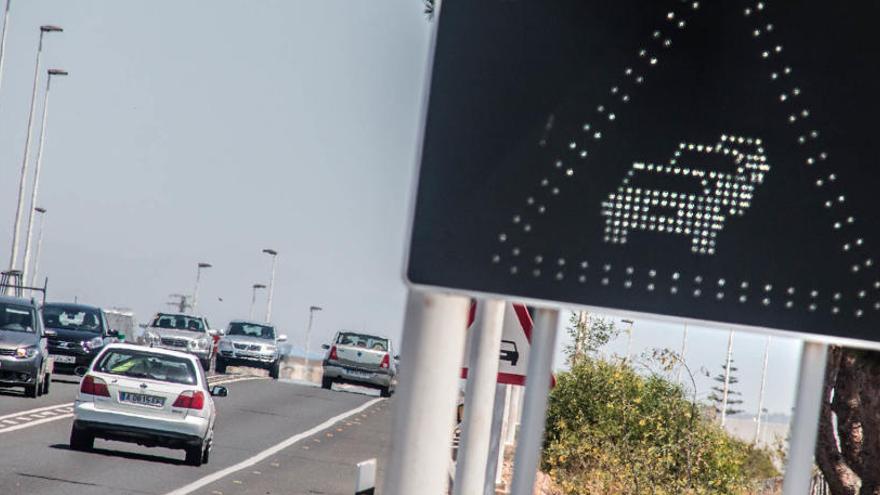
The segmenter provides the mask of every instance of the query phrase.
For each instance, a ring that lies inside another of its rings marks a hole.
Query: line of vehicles
[[[64,303],[38,303],[33,299],[0,295],[0,387],[22,387],[25,396],[35,398],[49,392],[52,372],[73,373],[82,377],[74,406],[74,419],[69,439],[71,450],[92,450],[96,438],[185,450],[185,463],[196,466],[208,463],[213,442],[216,413],[213,397],[226,397],[229,391],[221,385],[210,386],[207,376],[211,369],[223,374],[229,366],[246,366],[267,369],[271,378],[279,378],[282,355],[279,345],[287,341],[287,335],[278,334],[273,325],[243,320],[233,320],[224,331],[213,330],[205,317],[179,313],[159,313],[152,318],[135,344],[122,342],[133,338],[131,332],[114,329],[107,312],[95,306]],[[326,346],[322,387],[331,390],[333,383],[349,383],[378,388],[382,396],[391,396],[397,384],[397,357],[390,339],[361,333],[341,331]]]

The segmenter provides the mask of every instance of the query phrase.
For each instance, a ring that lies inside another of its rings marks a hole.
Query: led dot
[[[495,263],[499,263],[501,259],[500,255],[496,254],[492,256],[492,262]]]
[[[839,307],[835,307],[837,306],[831,308],[833,309],[831,310],[832,314],[838,314],[840,310],[839,311]]]
[[[624,283],[624,287],[628,289],[631,288],[632,284],[631,280],[626,280]]]
[[[616,86],[615,86],[611,88],[611,94],[617,94],[619,90],[620,89]]]
[[[503,243],[504,242],[507,240],[507,235],[504,233],[500,233],[498,239],[499,237],[499,241]]]
[[[818,291],[814,290],[813,289],[810,293],[810,297],[813,298],[819,297],[818,296]]]
[[[578,281],[581,283],[585,283],[586,281],[586,277],[585,275],[581,275],[578,277]]]
[[[541,270],[539,269],[534,269],[532,272],[533,276],[535,277],[539,277],[541,274]]]
[[[515,266],[511,266],[510,269],[510,273],[513,274],[517,274],[518,272],[518,268]]]
[[[511,252],[513,256],[519,256],[520,254],[520,249],[517,247],[516,247],[512,249]]]
[[[677,26],[679,29],[683,29],[686,25],[686,23],[684,20],[680,20],[677,25]]]
[[[859,309],[854,312],[856,313],[854,313],[857,318],[861,318],[863,316],[864,312],[862,309]]]
[[[606,286],[609,285],[609,278],[606,277],[601,279],[601,284]]]
[[[722,300],[724,298],[724,294],[723,292],[720,292],[716,293],[716,299],[718,300]]]
[[[746,290],[744,289],[748,289],[749,285],[748,282],[745,281],[740,284],[741,289]]]
[[[589,264],[587,261],[582,261],[580,264],[581,268],[584,269],[588,268]]]
[[[534,204],[534,198],[532,197],[528,197],[526,201],[528,205],[530,205]]]
[[[693,296],[696,297],[700,297],[702,292],[701,291],[700,289],[695,289],[693,292]]]
[[[635,80],[636,83],[639,84],[643,83],[644,79],[642,76],[637,76]]]
[[[667,19],[670,20],[674,19],[675,15],[673,11],[672,13],[671,11],[667,13]]]
[[[616,115],[614,113],[610,113],[608,116],[608,118],[610,121],[614,121],[616,119]]]
[[[624,102],[628,102],[630,98],[629,95],[623,95],[621,98],[622,101]]]
[[[609,272],[612,268],[613,267],[609,264],[605,264],[603,267],[603,269],[605,272]]]
[[[770,284],[768,284],[764,286],[765,293],[766,292],[770,292],[772,289],[772,285]]]
[[[747,296],[745,295],[740,295],[739,298],[739,302],[741,303],[745,303],[747,300]]]
[[[605,109],[604,105],[599,105],[597,108],[597,112],[601,113],[605,111]]]
[[[594,133],[593,137],[597,140],[601,139],[602,135],[602,133],[598,131]]]
[[[573,176],[574,174],[574,170],[570,168],[566,170],[566,175],[569,176]]]
[[[556,281],[557,280],[561,280],[564,278],[564,274],[561,272],[557,272],[555,276]]]
[[[744,11],[744,15],[747,16],[751,15],[752,11],[750,8],[745,8]]]
[[[841,300],[842,296],[842,294],[840,293],[835,293],[833,296],[833,300],[837,301]]]
[[[648,291],[654,291],[655,287],[656,286],[652,283],[651,283],[646,286],[646,287]]]
[[[566,263],[565,259],[564,258],[560,258],[557,260],[557,264],[560,266],[564,266]]]
[[[677,272],[676,272],[672,274],[672,279],[675,280],[679,280],[680,276],[681,275]]]
[[[551,193],[554,195],[558,195],[560,191],[558,187],[555,187],[551,189]]]
[[[679,289],[675,286],[671,286],[670,289],[670,293],[673,294],[677,294],[678,290]]]
[[[529,224],[524,224],[523,227],[523,231],[526,232],[530,232],[531,230],[531,225]]]
[[[812,312],[816,311],[817,307],[818,306],[814,303],[809,305],[808,309]]]
[[[770,300],[769,298],[766,298],[762,299],[762,304],[765,306],[769,306],[770,304]]]
[[[591,127],[592,126],[588,123],[584,123],[586,124],[583,124],[582,129],[585,131],[589,131]]]
[[[670,47],[672,43],[671,39],[665,39],[663,43],[664,47]]]
[[[632,274],[634,273],[634,268],[630,266],[626,268],[626,273],[631,275]]]
[[[725,286],[726,282],[725,279],[719,279],[717,283],[719,284],[717,285],[721,287]]]
[[[759,10],[763,10],[764,6],[765,5],[761,2],[759,2],[758,4],[757,2],[756,8]]]
[[[775,52],[777,53],[781,53],[782,49],[782,47],[781,45],[777,45],[774,49]]]
[[[785,306],[787,309],[791,309],[793,306],[793,301],[789,300],[787,300],[785,304]]]

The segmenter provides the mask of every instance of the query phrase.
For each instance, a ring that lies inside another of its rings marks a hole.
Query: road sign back
[[[877,195],[880,173],[875,165],[880,46],[874,39],[874,21],[880,14],[880,4],[865,2],[853,5],[806,1],[794,6],[765,2],[597,1],[563,0],[551,2],[526,1],[446,2],[441,12],[407,275],[412,284],[555,301],[755,327],[880,340],[880,271]]]

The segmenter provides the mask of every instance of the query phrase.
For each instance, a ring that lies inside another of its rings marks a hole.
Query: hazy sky
[[[400,336],[406,291],[401,278],[406,214],[419,134],[418,125],[431,24],[425,20],[420,0],[357,2],[339,0],[122,2],[109,0],[13,0],[0,102],[0,202],[0,263],[8,258],[39,24],[63,25],[65,33],[46,35],[43,67],[67,68],[71,75],[53,85],[40,205],[49,208],[41,272],[50,276],[50,298],[133,308],[141,320],[166,307],[169,293],[191,293],[199,260],[216,266],[203,274],[200,307],[216,327],[233,318],[247,316],[253,283],[267,283],[271,261],[260,249],[270,247],[280,251],[273,319],[296,345],[302,345],[310,304],[326,308],[316,319],[313,349],[341,327]],[[796,342],[777,340],[773,345],[767,407],[785,413],[791,408],[798,351]],[[738,333],[735,356],[748,409],[755,409],[764,338]],[[691,329],[689,362],[696,370],[705,365],[717,373],[725,353],[727,332]],[[681,326],[638,321],[633,349],[681,346]],[[625,352],[624,338],[609,347],[609,352]],[[265,294],[259,294],[257,315],[264,315]]]

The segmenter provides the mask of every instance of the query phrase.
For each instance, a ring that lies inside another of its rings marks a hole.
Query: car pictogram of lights
[[[682,143],[666,164],[635,163],[616,192],[608,195],[601,205],[606,224],[603,241],[614,244],[625,244],[631,230],[644,230],[691,237],[691,251],[698,255],[712,256],[718,248],[717,236],[731,216],[743,216],[770,167],[760,138],[722,135],[721,142],[712,144]],[[773,41],[777,28],[766,19],[766,2],[757,2],[742,10],[743,17],[755,23],[749,35],[760,44],[758,56],[769,64],[767,82],[781,87],[776,101],[787,108],[786,124],[790,125],[803,152],[803,164],[815,174],[814,186],[823,194],[822,207],[837,212],[838,219],[828,227],[841,238],[841,252],[852,256],[849,272],[859,278],[863,287],[846,297],[840,290],[822,294],[815,288],[797,288],[791,285],[719,279],[711,281],[698,274],[688,281],[679,271],[663,275],[653,268],[644,269],[648,279],[643,288],[650,293],[665,289],[672,295],[689,295],[695,298],[708,297],[718,301],[733,299],[742,305],[754,300],[765,308],[777,303],[790,310],[800,306],[811,313],[826,311],[833,315],[849,314],[856,318],[863,318],[867,306],[880,313],[880,282],[863,238],[855,232],[856,218],[846,212],[846,195],[834,189],[839,176],[826,168],[830,157],[823,147],[819,131],[810,125],[812,111],[801,103],[804,93],[793,81],[794,69],[785,63],[782,44]],[[552,161],[551,174],[541,178],[536,193],[526,197],[524,211],[512,215],[511,229],[498,233],[499,251],[491,255],[492,264],[506,266],[510,276],[552,277],[557,283],[573,277],[579,284],[596,283],[610,287],[615,268],[609,263],[555,259],[539,254],[529,257],[514,241],[514,236],[531,234],[533,221],[548,213],[548,204],[561,193],[561,186],[590,158],[589,147],[601,145],[605,125],[613,125],[646,81],[645,72],[660,65],[660,54],[674,46],[672,33],[686,29],[690,20],[687,15],[697,16],[701,2],[693,1],[669,11],[664,18],[665,28],[654,30],[650,37],[653,49],[643,48],[637,52],[637,63],[623,68],[624,82],[609,89],[610,100],[595,106],[595,120],[583,123],[565,147],[565,155]],[[641,188],[631,184],[638,174],[687,175],[699,179],[703,188],[701,196]],[[683,156],[688,152],[700,152],[733,157],[737,169],[733,174],[689,166]],[[618,267],[624,289],[635,289],[635,266]],[[545,148],[556,123],[552,113],[547,119],[538,146]],[[672,209],[674,214],[653,213],[657,207]],[[844,302],[853,305],[844,312]]]

